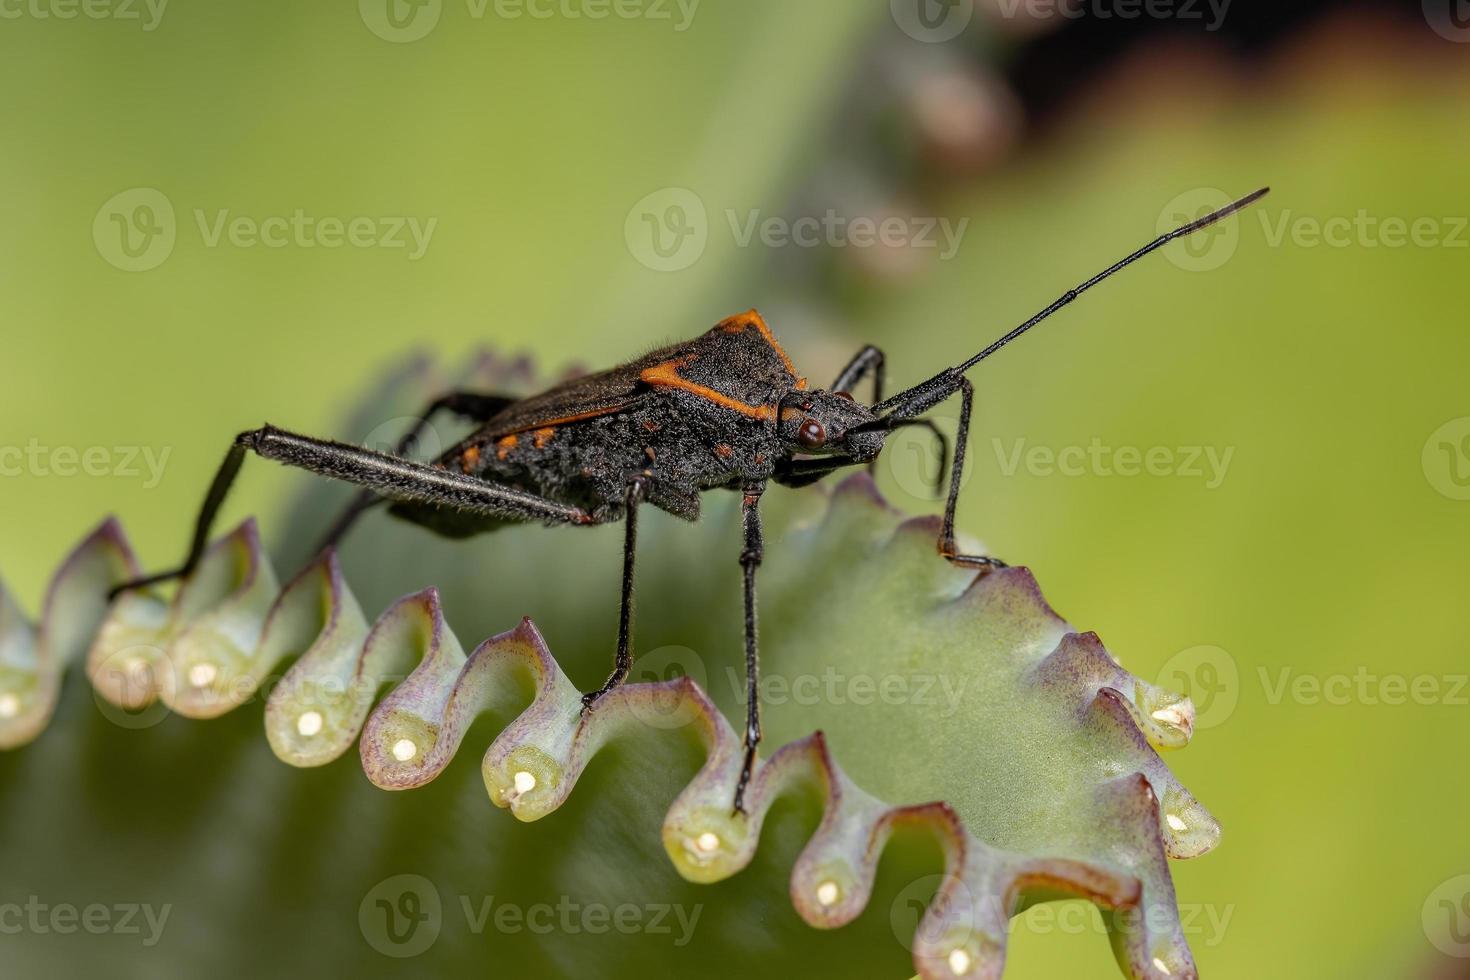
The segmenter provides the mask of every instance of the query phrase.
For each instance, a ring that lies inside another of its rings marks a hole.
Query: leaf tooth
[[[833,759],[824,736],[820,731],[809,737],[815,773],[825,785],[826,799],[821,823],[797,859],[790,881],[790,893],[795,909],[813,927],[828,929],[843,926],[859,916],[871,897],[879,857],[888,834],[890,807],[855,786]]]
[[[368,645],[369,628],[361,607],[345,583],[335,553],[327,551],[292,581],[273,606],[264,631],[262,661],[273,666],[294,650],[305,650],[271,691],[265,707],[264,723],[269,745],[280,760],[298,767],[321,766],[338,758],[356,742],[378,688],[391,664],[397,664],[398,651],[370,656],[388,645]]]
[[[477,704],[482,707],[512,685],[506,683],[515,672],[529,670],[535,691],[531,703],[495,739],[481,761],[481,772],[492,803],[509,810],[518,820],[533,821],[549,814],[565,802],[589,760],[607,740],[607,713],[602,710],[617,691],[612,692],[590,711],[583,712],[579,692],[556,663],[537,628],[526,618],[513,630],[489,639],[476,650],[465,673],[464,687],[478,687]]]
[[[902,512],[892,506],[879,490],[873,476],[864,470],[860,470],[840,481],[832,492],[832,500],[834,509],[838,504],[864,506],[871,510],[875,509],[891,516],[899,516]]]
[[[1162,798],[1162,805],[1155,807],[1153,822],[1170,857],[1183,859],[1199,856],[1214,848],[1219,841],[1221,832],[1218,822],[1182,785],[1164,763],[1134,722],[1134,714],[1126,697],[1119,691],[1104,686],[1095,696],[1084,721],[1104,743],[1116,746],[1117,756],[1106,764],[1110,770],[1124,772],[1137,771]]]
[[[268,615],[279,593],[278,580],[263,550],[254,519],[248,519],[208,548],[194,573],[180,585],[165,627],[165,660],[157,693],[167,707],[186,717],[200,719],[217,717],[251,700],[270,665],[262,662],[260,642]]]
[[[1044,597],[1032,572],[1023,566],[1011,566],[978,573],[968,589],[956,601],[976,604],[984,608],[988,614],[1008,616],[1058,635],[1045,649],[1052,650],[1065,632],[1071,632],[1071,628],[1061,616],[1056,613]]]
[[[679,873],[688,880],[705,883],[722,880],[744,868],[753,857],[765,815],[783,786],[814,771],[811,739],[787,744],[766,762],[758,758],[744,798],[744,813],[733,811],[731,792],[737,783],[743,761],[742,741],[696,683],[685,677],[664,684],[682,684],[685,695],[694,700],[705,723],[701,730],[708,751],[705,763],[667,811],[662,830],[663,845]],[[659,688],[655,685],[637,685],[633,688]]]
[[[1067,632],[1054,650],[1036,665],[1033,675],[1034,681],[1043,687],[1068,696],[1077,697],[1082,704],[1091,699],[1102,686],[1118,687],[1127,674],[1105,649],[1096,633],[1090,632]]]
[[[462,647],[445,623],[438,591],[430,588],[399,600],[377,620],[366,642],[365,659],[386,660],[393,658],[386,645],[399,649],[398,658],[418,662],[410,675],[380,702],[367,718],[358,746],[364,770],[373,783],[383,789],[406,789],[424,785],[443,771],[453,756],[464,731],[445,717],[455,683],[466,660]]]
[[[1122,839],[1121,853],[1128,854],[1129,870],[1138,877],[1142,888],[1138,904],[1113,911],[1105,916],[1116,959],[1126,975],[1134,980],[1197,980],[1198,974],[1184,936],[1165,854],[1156,826],[1160,803],[1151,781],[1142,773],[1134,773],[1107,782],[1099,788],[1100,801]]]
[[[35,739],[46,727],[56,709],[63,672],[74,661],[82,657],[108,614],[106,594],[111,586],[136,575],[137,561],[120,527],[110,516],[75,546],[48,582],[39,624],[32,624],[5,590],[0,585],[0,749],[17,748]]]
[[[44,729],[54,709],[55,696],[50,692],[59,684],[54,671],[40,662],[37,653],[37,630],[0,583],[0,748],[12,748],[29,743]]]
[[[1144,682],[1124,669],[1119,661],[1104,646],[1095,632],[1067,633],[1051,654],[1038,664],[1032,676],[1036,683],[1088,709],[1100,690],[1107,688],[1117,692],[1135,725],[1155,749],[1175,749],[1187,745],[1193,730],[1194,710],[1192,702],[1187,698]]]
[[[903,569],[904,578],[902,587],[888,590],[893,596],[900,597],[911,594],[927,602],[952,602],[963,594],[974,583],[976,571],[934,558],[942,521],[933,514],[904,519],[895,527],[880,556],[878,567],[885,570]],[[920,556],[923,560],[918,562],[911,560],[910,555]]]

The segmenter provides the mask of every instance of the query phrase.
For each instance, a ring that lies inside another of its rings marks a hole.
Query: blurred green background
[[[1469,782],[1457,761],[1468,730],[1465,589],[1470,523],[1470,337],[1464,329],[1470,45],[1432,15],[1313,17],[1248,53],[1204,29],[1139,33],[1108,67],[1071,80],[1062,61],[1037,61],[1058,97],[1043,110],[1009,93],[1022,52],[1076,26],[979,13],[951,40],[905,34],[900,3],[726,1],[636,7],[641,17],[506,16],[521,6],[398,5],[399,27],[376,4],[196,3],[78,9],[36,0],[0,20],[3,221],[0,225],[0,446],[25,450],[0,457],[0,570],[30,610],[64,551],[105,513],[119,514],[150,568],[181,553],[200,494],[233,432],[264,422],[340,436],[342,412],[386,367],[419,349],[453,365],[484,344],[552,366],[608,363],[755,305],[811,377],[825,380],[864,341],[887,348],[894,384],[912,383],[969,354],[1072,284],[1214,199],[1271,183],[1274,195],[1231,227],[1131,270],[975,373],[981,404],[961,522],[996,554],[1033,568],[1056,609],[1106,642],[1137,675],[1191,691],[1202,710],[1194,745],[1166,760],[1226,828],[1218,851],[1173,869],[1181,903],[1230,915],[1226,929],[1190,936],[1202,974],[1221,977],[1457,976],[1450,925],[1470,925],[1456,877],[1470,871]],[[822,215],[828,210],[968,221],[955,249],[742,244],[730,221]],[[1008,977],[1113,976],[1100,934],[1016,927]],[[218,222],[297,214],[316,220],[365,218],[369,244],[326,247],[319,236],[288,231],[281,247],[211,236]],[[225,518],[276,514],[304,476],[250,466]],[[530,831],[490,810],[470,772],[452,799],[466,846]],[[879,474],[898,505],[928,511],[918,442],[904,442]],[[1156,455],[1155,473],[1119,474],[1117,455],[1057,471],[1043,454],[1093,446]],[[69,878],[60,852],[0,885],[23,896]],[[104,810],[138,787],[121,775],[112,791],[49,800],[59,810]],[[197,866],[230,890],[251,874],[238,857]],[[68,965],[63,946],[40,955],[3,936],[22,964]],[[159,872],[110,852],[109,882]],[[249,932],[250,902],[239,899],[215,919]],[[268,757],[258,731],[241,722],[239,752]],[[750,870],[781,898],[776,862]],[[431,230],[419,255],[401,217]],[[97,475],[66,472],[90,449]],[[497,543],[462,545],[494,564]],[[614,598],[587,598],[601,625]]]

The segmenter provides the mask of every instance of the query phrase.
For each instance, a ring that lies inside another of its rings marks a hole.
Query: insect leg
[[[597,520],[586,511],[531,494],[451,471],[346,444],[296,435],[269,425],[237,436],[214,478],[199,515],[190,549],[180,568],[126,583],[112,590],[112,594],[187,575],[194,570],[208,542],[211,526],[248,452],[292,466],[372,489],[377,495],[396,500],[415,500],[475,513],[551,523],[590,524]]]
[[[850,392],[870,372],[873,378],[873,401],[875,405],[882,401],[885,387],[885,356],[881,348],[869,344],[859,351],[833,382],[830,390]],[[937,469],[936,493],[942,491],[944,470],[949,456],[948,441],[944,434],[932,420],[922,419],[905,420],[894,423],[893,428],[912,426],[924,427],[932,432],[940,448],[940,464]],[[869,472],[876,472],[875,460],[869,463]]]
[[[873,380],[873,404],[882,402],[885,376],[885,355],[881,349],[873,345],[865,345],[853,358],[834,381],[831,387],[831,391],[852,393],[852,389],[866,376],[871,372]],[[869,474],[875,474],[877,462],[876,458],[868,464]]]
[[[883,400],[885,372],[885,356],[881,349],[872,345],[867,345],[860,350],[842,371],[832,385],[831,390],[835,392],[842,391],[851,393],[853,388],[870,372],[873,377],[874,396],[872,400],[875,404]]]
[[[633,478],[628,484],[625,496],[625,533],[619,626],[614,669],[599,690],[584,694],[581,699],[584,712],[591,708],[597,700],[621,684],[630,670],[632,659],[631,649],[634,603],[634,563],[636,547],[638,506],[646,499],[650,476],[645,472]]]
[[[805,487],[819,481],[837,470],[852,466],[864,465],[861,461],[845,456],[829,456],[826,457],[785,460],[778,463],[772,479],[779,485],[791,488]]]
[[[207,544],[211,527],[220,508],[243,463],[247,449],[238,437],[230,448],[215,475],[199,512],[191,544],[184,563],[176,569],[135,579],[114,587],[109,593],[109,600],[120,593],[187,576],[194,570]]]
[[[513,397],[467,391],[453,391],[434,400],[420,414],[415,423],[396,445],[393,455],[406,456],[418,442],[434,416],[441,410],[449,411],[462,418],[476,422],[486,421],[515,401]],[[313,553],[318,554],[338,544],[364,512],[387,499],[370,490],[364,490],[357,495],[339,514],[322,537]]]
[[[955,541],[955,516],[963,471],[973,399],[973,386],[969,380],[960,376],[956,389],[961,397],[961,408],[949,484],[948,494],[938,546],[941,554],[952,563],[975,567],[1005,568],[1007,563],[993,557],[958,554]]]
[[[744,543],[740,558],[743,575],[744,609],[744,637],[747,683],[747,715],[744,742],[745,755],[734,798],[734,811],[744,813],[744,795],[751,777],[757,748],[762,736],[759,697],[759,667],[757,641],[756,572],[763,559],[763,536],[759,505],[765,486],[764,481],[746,485],[743,493],[742,508]]]

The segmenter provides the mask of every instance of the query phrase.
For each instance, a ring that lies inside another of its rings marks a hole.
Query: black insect
[[[884,400],[884,354],[872,345],[860,350],[828,390],[810,389],[755,310],[728,318],[693,340],[666,347],[611,370],[579,377],[524,400],[466,391],[448,393],[430,404],[395,455],[289,433],[269,425],[237,435],[205,498],[187,557],[178,569],[124,584],[119,592],[191,574],[205,549],[216,514],[248,452],[365,488],[326,534],[323,548],[336,544],[364,509],[387,502],[392,513],[446,536],[465,537],[515,522],[586,525],[625,521],[620,617],[614,669],[602,686],[582,697],[584,712],[623,681],[630,668],[635,546],[638,509],[646,502],[690,521],[698,518],[702,491],[725,488],[741,492],[745,544],[739,558],[743,573],[747,708],[744,765],[734,793],[734,809],[740,812],[760,737],[755,578],[764,553],[759,504],[769,482],[800,488],[844,468],[868,464],[879,454],[889,433],[901,425],[934,425],[918,416],[956,394],[962,399],[937,552],[950,562],[973,567],[1004,567],[996,557],[959,554],[955,541],[955,514],[974,394],[965,372],[1112,274],[1168,243],[1228,216],[1265,195],[1265,188],[1158,238],[1076,287],[963,363]],[[431,464],[402,458],[431,417],[446,410],[481,425]],[[867,376],[873,377],[874,404],[860,404],[851,392]]]

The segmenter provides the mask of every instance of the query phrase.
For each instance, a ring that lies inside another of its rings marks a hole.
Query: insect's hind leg
[[[212,525],[242,465],[249,447],[244,441],[247,433],[241,433],[232,444],[214,477],[198,515],[192,541],[184,562],[177,568],[128,581],[110,589],[109,600],[121,593],[188,576],[197,565],[207,544]]]
[[[756,572],[763,560],[763,534],[759,505],[766,486],[762,483],[748,484],[744,489],[742,503],[744,543],[740,557],[743,579],[744,619],[744,641],[747,681],[747,711],[743,763],[734,796],[733,808],[736,813],[744,813],[744,796],[752,775],[757,749],[762,737],[759,691],[759,667],[757,637]]]
[[[176,569],[131,581],[113,589],[109,595],[188,575],[194,570],[207,545],[213,522],[248,453],[368,488],[384,498],[425,502],[478,514],[549,523],[595,524],[595,518],[582,509],[451,471],[346,444],[297,435],[269,426],[237,435],[214,479],[197,519],[194,536],[184,562]]]
[[[430,402],[420,414],[414,424],[395,445],[394,456],[406,456],[420,440],[436,414],[445,410],[471,422],[485,422],[515,401],[513,397],[469,391],[457,390],[441,396]],[[387,500],[369,488],[365,489],[344,507],[325,532],[312,553],[319,554],[339,544],[363,513]]]
[[[614,668],[602,686],[597,690],[583,694],[581,700],[583,713],[591,708],[601,697],[622,684],[632,665],[632,635],[634,604],[634,571],[637,531],[638,509],[647,497],[651,476],[645,471],[629,481],[625,494],[625,534],[621,588],[620,615]]]

